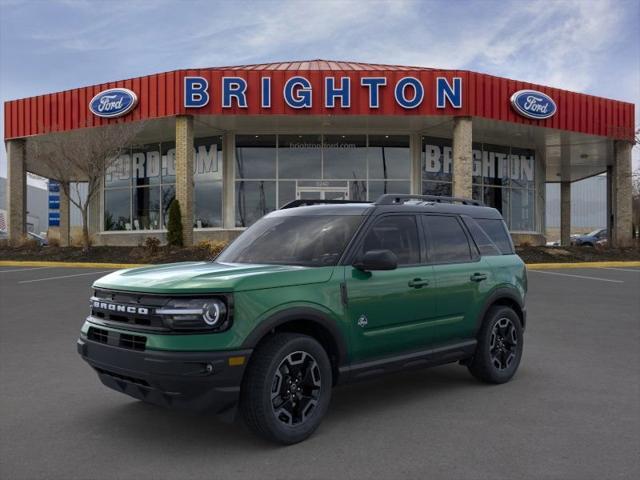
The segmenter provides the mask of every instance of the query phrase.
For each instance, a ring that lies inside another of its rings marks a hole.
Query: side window
[[[462,227],[455,216],[447,216],[425,215],[422,217],[425,228],[428,234],[430,249],[430,261],[434,263],[446,263],[467,262],[471,261],[471,253],[469,243],[466,235]]]
[[[502,254],[513,254],[514,252],[512,243],[509,234],[503,221],[499,219],[484,219],[478,218],[476,221],[494,243],[498,247]]]
[[[384,249],[392,251],[398,257],[398,265],[405,265],[418,264],[420,261],[420,247],[416,221],[414,216],[407,216],[394,215],[384,217],[376,222],[373,226],[367,233],[364,239],[361,254],[371,250],[377,250]]]
[[[498,255],[502,254],[500,250],[477,223],[473,218],[464,216],[462,218],[479,250],[481,255],[485,256]]]

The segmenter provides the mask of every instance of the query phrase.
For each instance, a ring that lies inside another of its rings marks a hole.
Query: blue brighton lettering
[[[189,108],[200,108],[205,106],[209,103],[208,82],[204,77],[184,77],[184,107]]]
[[[238,107],[245,108],[247,107],[246,93],[247,85],[246,80],[240,77],[222,77],[222,108],[228,108],[232,107],[232,99],[235,98],[237,102]]]

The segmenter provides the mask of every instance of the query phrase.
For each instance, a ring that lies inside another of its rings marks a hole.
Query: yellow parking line
[[[640,261],[602,261],[600,262],[586,262],[564,263],[541,263],[527,264],[527,269],[532,270],[563,269],[580,268],[592,268],[615,267],[640,267]]]

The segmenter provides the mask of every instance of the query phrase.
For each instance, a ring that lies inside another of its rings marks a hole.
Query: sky
[[[640,121],[640,0],[546,0],[484,1],[448,0],[441,1],[381,0],[233,1],[163,0],[0,0],[0,101],[4,101],[93,84],[176,69],[323,58],[328,59],[472,70],[635,103],[637,126]],[[0,149],[0,176],[6,176],[5,149]],[[634,168],[640,167],[640,148],[634,148]]]

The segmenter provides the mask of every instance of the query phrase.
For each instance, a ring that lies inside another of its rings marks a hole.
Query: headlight
[[[226,303],[220,299],[196,299],[184,300],[176,299],[171,301],[162,308],[158,309],[155,313],[163,318],[164,323],[170,328],[176,330],[224,330],[228,325],[228,313]]]

